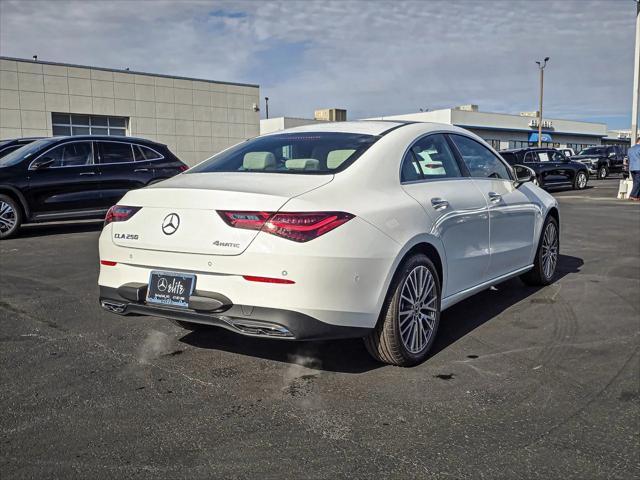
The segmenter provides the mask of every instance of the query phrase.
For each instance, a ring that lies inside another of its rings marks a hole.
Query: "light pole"
[[[550,57],[545,57],[543,61],[536,61],[540,72],[540,85],[539,104],[538,127],[538,147],[540,148],[542,145],[542,129],[543,107],[543,96],[544,74],[544,69]]]
[[[265,111],[266,117],[268,120],[269,116],[269,107],[268,103],[269,101],[269,97],[264,97],[265,99]]]

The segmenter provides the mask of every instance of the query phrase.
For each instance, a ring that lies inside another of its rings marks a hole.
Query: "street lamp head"
[[[544,62],[546,63],[550,58],[551,57],[545,57]]]

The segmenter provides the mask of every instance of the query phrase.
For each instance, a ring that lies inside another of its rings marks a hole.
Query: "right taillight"
[[[104,225],[108,225],[109,223],[126,221],[130,218],[137,212],[142,208],[140,207],[136,207],[119,205],[115,205],[110,208],[105,216],[105,220]]]
[[[259,230],[297,242],[306,242],[322,235],[334,229],[352,219],[354,215],[344,212],[282,212],[278,213],[257,211],[217,211],[221,218],[231,227],[253,230]]]

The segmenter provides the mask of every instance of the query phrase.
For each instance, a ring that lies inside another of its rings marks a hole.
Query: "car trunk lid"
[[[302,194],[328,183],[333,179],[333,175],[268,174],[243,172],[239,173],[206,173],[184,174],[144,189],[129,192],[118,204],[143,207],[127,221],[113,223],[113,240],[116,245],[151,250],[214,255],[238,255],[243,253],[258,233],[258,231],[233,228],[223,221],[216,210],[276,212],[291,198]]]

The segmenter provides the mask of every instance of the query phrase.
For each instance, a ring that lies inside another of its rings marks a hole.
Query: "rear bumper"
[[[370,332],[369,328],[336,325],[326,323],[303,313],[281,309],[230,304],[221,306],[217,311],[202,311],[191,308],[182,309],[147,304],[141,295],[138,301],[123,297],[117,288],[100,286],[100,305],[110,312],[122,315],[145,315],[220,327],[246,336],[272,338],[287,340],[319,340],[364,337]],[[141,291],[146,290],[146,286],[140,285]]]

